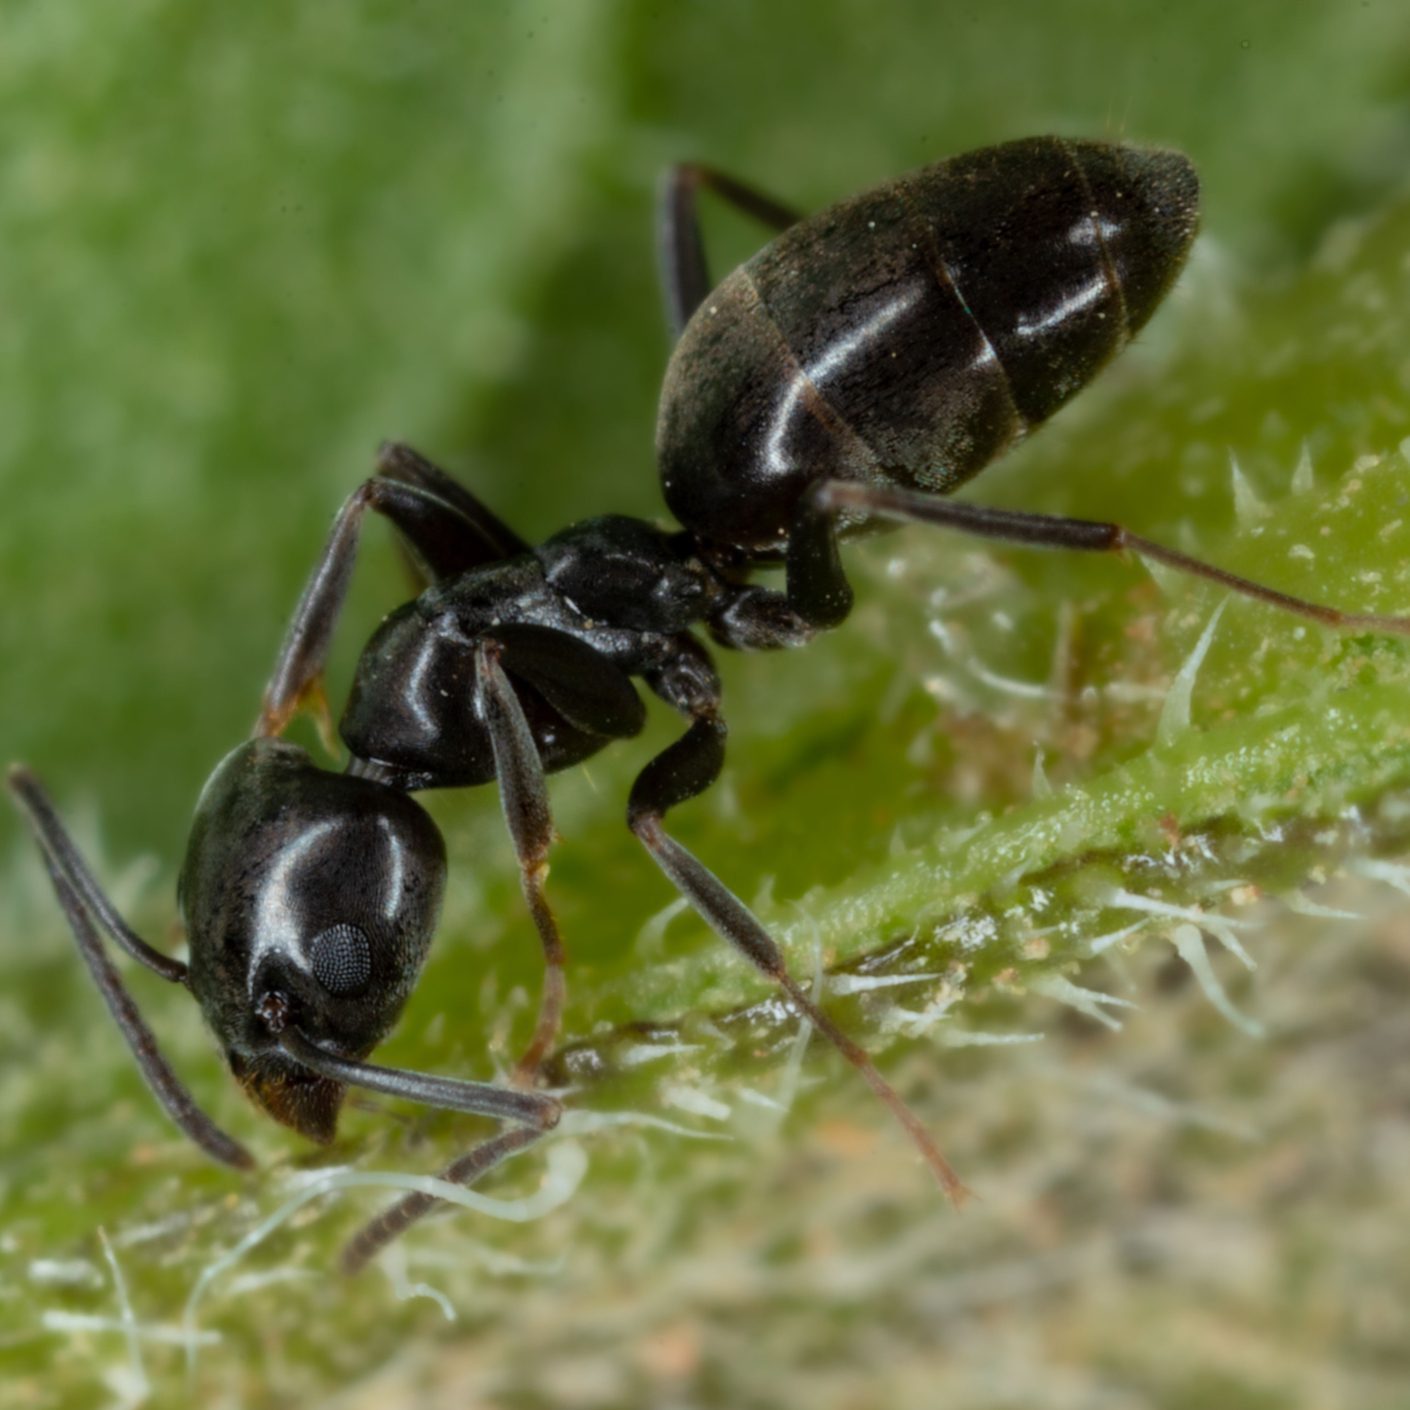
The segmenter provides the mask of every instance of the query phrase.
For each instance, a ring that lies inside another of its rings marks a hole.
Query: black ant
[[[99,929],[150,970],[192,990],[245,1090],[274,1117],[316,1140],[329,1141],[348,1085],[517,1123],[449,1165],[444,1178],[466,1184],[558,1123],[561,1103],[533,1087],[561,1028],[564,950],[544,889],[552,830],[544,778],[640,731],[645,716],[635,677],[688,720],[684,734],[643,768],[630,792],[626,822],[664,873],[707,923],[773,982],[857,1069],[903,1125],[952,1199],[965,1191],[927,1132],[859,1047],[815,1005],[758,919],[663,827],[667,812],[711,786],[722,769],[726,733],[719,680],[695,627],[724,647],[751,650],[797,646],[846,619],[853,599],[837,550],[840,535],[892,520],[920,521],[1026,545],[1141,554],[1330,626],[1410,633],[1410,619],[1339,612],[1262,587],[1107,523],[957,504],[944,498],[1071,398],[1143,325],[1174,282],[1197,231],[1198,178],[1182,154],[1038,137],[941,161],[804,219],[751,188],[701,165],[676,167],[666,181],[660,224],[669,315],[678,338],[661,394],[656,450],[666,501],[684,528],[675,532],[619,515],[585,520],[532,547],[459,484],[405,446],[391,446],[341,510],[288,629],[253,736],[221,762],[201,794],[178,890],[191,964],[160,954],[129,929],[101,891],[32,774],[18,766],[9,774],[84,958],[152,1089],[180,1127],[218,1161],[248,1168],[252,1157],[199,1110],[166,1063],[100,943]],[[421,967],[436,924],[446,868],[443,840],[410,792],[496,782],[547,965],[537,1026],[507,1088],[379,1067],[364,1060],[394,1025]],[[339,729],[351,759],[339,776],[278,737],[303,703],[320,703],[323,667],[369,508],[391,520],[427,586],[384,620],[363,652]],[[695,210],[702,186],[784,233],[712,290]],[[412,1193],[367,1226],[346,1250],[345,1266],[356,1269],[436,1202]],[[782,589],[753,582],[754,569],[782,565]]]

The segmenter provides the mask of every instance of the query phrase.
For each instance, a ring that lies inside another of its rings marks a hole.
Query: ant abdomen
[[[819,480],[861,480],[944,494],[965,481],[1079,391],[1147,319],[1176,277],[1195,234],[1199,187],[1192,165],[1178,153],[1038,137],[989,148],[920,169],[794,224],[709,294],[686,327],[668,368],[658,424],[658,456],[667,502],[681,521],[706,540],[768,556],[789,536],[801,494]]]

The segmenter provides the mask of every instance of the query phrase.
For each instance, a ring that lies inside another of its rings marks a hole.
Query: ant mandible
[[[943,497],[1058,410],[1143,326],[1178,274],[1197,230],[1198,180],[1181,154],[1047,137],[1002,144],[932,165],[805,218],[709,167],[679,166],[667,176],[660,218],[666,293],[676,341],[660,400],[656,450],[666,502],[684,528],[675,532],[619,515],[585,520],[532,547],[462,486],[403,445],[384,448],[375,473],[345,502],[288,628],[253,736],[220,763],[201,795],[178,887],[191,964],[157,952],[129,928],[99,887],[32,773],[15,766],[9,784],[32,826],[75,939],[148,1084],[182,1130],[218,1161],[245,1168],[253,1159],[198,1108],[166,1062],[102,946],[99,929],[138,962],[193,992],[237,1079],[266,1112],[315,1140],[329,1141],[348,1085],[515,1123],[448,1166],[444,1178],[466,1184],[554,1127],[562,1107],[534,1084],[560,1032],[565,952],[544,889],[552,827],[544,778],[640,731],[645,716],[635,677],[689,721],[684,733],[640,771],[628,800],[627,824],[681,895],[853,1064],[905,1128],[952,1199],[965,1191],[918,1118],[792,976],[776,943],[743,903],[663,827],[667,812],[711,786],[722,770],[726,732],[719,679],[695,628],[729,649],[796,647],[845,620],[853,599],[837,550],[840,534],[912,520],[1026,545],[1140,554],[1329,626],[1410,634],[1410,619],[1343,612],[1282,594],[1106,523],[956,504]],[[496,782],[547,967],[536,1028],[506,1087],[373,1066],[365,1059],[395,1023],[420,971],[438,916],[446,866],[443,839],[411,792]],[[379,626],[363,652],[339,729],[351,759],[342,775],[323,770],[280,735],[303,703],[321,700],[322,671],[368,509],[391,520],[427,586]],[[712,291],[695,209],[702,186],[783,233]],[[356,1269],[436,1202],[414,1193],[388,1208],[348,1245],[344,1266]],[[783,566],[782,590],[753,582],[755,568]]]

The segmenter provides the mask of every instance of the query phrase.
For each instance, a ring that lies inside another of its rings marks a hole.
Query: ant
[[[193,993],[245,1091],[272,1116],[316,1141],[330,1141],[349,1085],[511,1123],[448,1166],[445,1179],[468,1184],[557,1125],[561,1102],[535,1087],[562,1025],[565,949],[544,890],[552,827],[544,779],[641,730],[645,714],[635,678],[685,718],[685,732],[643,768],[630,791],[626,823],[682,897],[853,1064],[906,1130],[952,1200],[966,1191],[915,1114],[793,976],[765,927],[712,872],[665,830],[665,815],[717,780],[727,739],[719,679],[695,628],[728,649],[797,647],[847,618],[853,596],[839,558],[839,537],[894,521],[917,521],[1031,546],[1140,554],[1329,626],[1410,634],[1410,618],[1348,613],[1288,596],[1106,523],[958,504],[944,498],[1074,396],[1141,328],[1174,282],[1197,232],[1198,180],[1188,159],[1173,152],[1044,137],[998,145],[934,164],[805,218],[708,166],[681,165],[667,174],[659,222],[669,318],[677,338],[662,391],[655,447],[666,501],[682,530],[615,515],[581,521],[533,547],[451,477],[403,445],[384,447],[375,472],[344,503],[287,630],[253,735],[218,764],[199,800],[177,895],[190,946],[190,965],[156,951],[130,929],[101,890],[32,773],[16,765],[8,783],[32,827],[74,937],[149,1086],[181,1129],[216,1160],[245,1169],[253,1158],[199,1109],[167,1064],[103,947],[99,930],[141,964]],[[398,1020],[436,928],[446,869],[443,838],[412,792],[496,783],[547,968],[534,1032],[506,1087],[375,1066],[365,1059]],[[326,771],[280,735],[305,704],[326,712],[322,673],[368,510],[391,520],[425,588],[384,620],[363,651],[338,731],[351,756],[343,774]],[[703,187],[782,233],[715,288],[708,273],[695,205]],[[437,1202],[417,1192],[390,1206],[348,1245],[343,1264],[354,1271]],[[753,580],[767,566],[782,566],[782,588]]]

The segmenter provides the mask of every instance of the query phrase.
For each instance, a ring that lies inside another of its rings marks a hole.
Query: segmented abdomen
[[[704,537],[765,553],[785,537],[799,493],[819,477],[874,479],[943,493],[963,482],[1078,391],[1145,321],[1175,277],[1195,232],[1199,189],[1191,164],[1175,153],[1039,138],[988,148],[928,167],[820,212],[793,227],[725,280],[690,320],[668,368],[658,427],[658,453],[666,499],[683,523]]]

